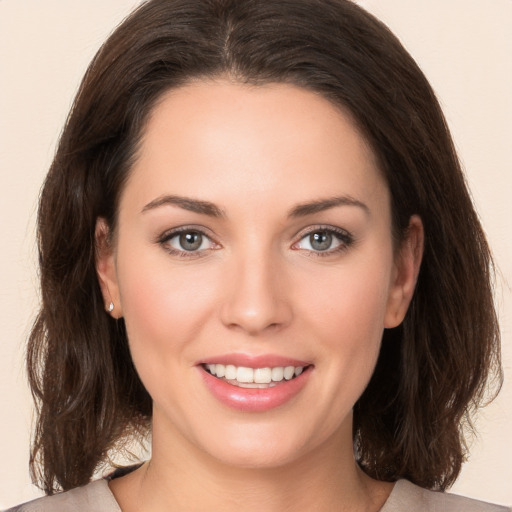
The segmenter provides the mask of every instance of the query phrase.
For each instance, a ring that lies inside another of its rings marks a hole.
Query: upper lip
[[[231,353],[222,355],[214,356],[203,359],[198,362],[198,365],[214,364],[233,365],[239,367],[257,368],[274,367],[284,367],[288,366],[301,367],[309,366],[311,363],[306,361],[274,354],[255,355]]]

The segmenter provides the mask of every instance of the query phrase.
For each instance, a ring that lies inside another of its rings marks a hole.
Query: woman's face
[[[351,409],[369,381],[377,359],[383,328],[396,326],[403,318],[413,289],[415,273],[412,250],[395,259],[391,235],[390,195],[370,149],[349,117],[320,96],[297,87],[279,84],[254,87],[220,81],[194,83],[165,94],[149,119],[135,165],[121,197],[114,251],[103,250],[97,264],[107,303],[111,296],[115,304],[114,315],[125,319],[132,356],[139,375],[154,401],[154,443],[174,443],[232,465],[253,467],[281,465],[341,441],[351,444]],[[104,225],[100,220],[97,233],[103,233]]]

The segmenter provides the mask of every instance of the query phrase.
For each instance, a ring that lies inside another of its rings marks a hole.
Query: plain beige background
[[[88,62],[112,28],[137,4],[137,0],[0,0],[0,349],[0,509],[37,496],[38,492],[30,484],[27,467],[32,408],[23,368],[24,342],[37,307],[37,281],[34,224],[38,193],[71,101]],[[388,24],[414,56],[430,80],[442,103],[467,173],[468,181],[501,272],[497,292],[503,335],[503,349],[506,381],[501,396],[481,413],[477,425],[481,435],[473,442],[471,458],[452,491],[490,501],[512,504],[512,386],[509,381],[512,374],[512,199],[512,173],[510,159],[512,108],[512,0],[359,0],[361,4]]]

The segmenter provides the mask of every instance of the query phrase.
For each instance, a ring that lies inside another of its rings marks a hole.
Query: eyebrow
[[[366,204],[349,196],[338,196],[330,198],[321,199],[311,202],[300,204],[296,206],[290,211],[288,216],[292,218],[302,217],[324,211],[339,206],[349,206],[358,207],[364,210],[364,211],[368,216],[370,213],[370,209]]]
[[[177,206],[186,210],[205,215],[218,218],[225,217],[225,212],[213,203],[206,201],[175,195],[165,195],[157,198],[143,207],[142,213],[164,206],[170,205]],[[293,218],[302,217],[320,212],[333,208],[341,206],[349,206],[358,207],[364,210],[366,214],[370,214],[370,210],[366,204],[349,196],[338,196],[330,198],[321,199],[311,202],[299,204],[290,210],[288,217]]]
[[[157,198],[144,206],[142,213],[167,205],[173,205],[189,211],[213,217],[224,217],[226,213],[213,203],[207,201],[199,200],[181,196],[173,195],[165,195]]]

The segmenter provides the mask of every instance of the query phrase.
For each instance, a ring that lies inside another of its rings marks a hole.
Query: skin
[[[107,244],[108,228],[100,218],[97,227],[98,258],[97,269],[106,304],[114,301],[113,317],[124,317],[134,364],[154,402],[152,459],[135,472],[111,482],[111,489],[124,511],[280,510],[379,510],[391,492],[392,484],[374,481],[358,470],[352,450],[352,408],[370,379],[378,356],[383,329],[400,324],[411,300],[421,259],[423,234],[420,218],[412,217],[408,237],[398,249],[392,245],[390,195],[372,152],[348,115],[317,94],[287,84],[252,87],[222,80],[198,81],[167,93],[155,108],[146,127],[140,151],[120,200],[118,227],[111,245]],[[306,385],[287,403],[265,412],[242,412],[219,402],[204,385],[198,361],[228,353],[255,355],[274,354],[310,362],[312,368]],[[177,236],[169,239],[169,230],[188,225],[205,233],[200,250],[184,252]],[[220,216],[190,211],[185,204],[160,203],[166,194],[214,203]],[[328,229],[342,230],[343,237],[334,236],[327,251],[314,250],[309,234]],[[289,215],[299,206],[335,197],[357,204],[340,204],[300,215]]]

